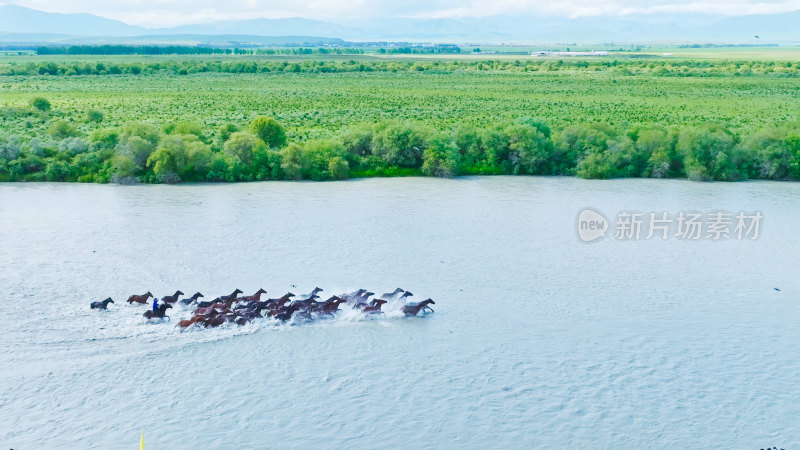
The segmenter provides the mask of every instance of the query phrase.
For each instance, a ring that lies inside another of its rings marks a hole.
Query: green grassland
[[[693,51],[719,54],[719,49],[683,49],[675,59],[559,59],[518,56],[513,59],[483,56],[399,57],[361,55],[340,57],[94,56],[0,56],[0,180],[107,181],[122,178],[137,181],[293,179],[424,173],[445,176],[474,173],[562,174],[598,178],[625,176],[686,176],[695,179],[797,178],[800,173],[800,145],[794,140],[800,131],[800,63],[783,59],[693,59],[684,57]],[[143,157],[131,158],[122,148],[135,133],[130,125],[144,123],[157,131]],[[263,139],[249,124],[258,116],[272,116],[285,129],[286,141]],[[227,142],[231,133],[250,146],[244,157]],[[189,171],[179,165],[201,146],[205,149]],[[165,147],[167,162],[158,166],[152,156]],[[37,109],[31,105],[35,98],[47,99],[51,108]],[[656,143],[640,143],[642,132]],[[136,160],[135,168],[125,158]]]

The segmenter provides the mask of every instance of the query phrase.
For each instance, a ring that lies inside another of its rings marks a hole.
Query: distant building
[[[609,51],[594,51],[588,52],[566,51],[535,51],[530,53],[531,55],[543,57],[559,57],[563,56],[570,57],[568,56],[589,57],[596,57],[609,56]]]

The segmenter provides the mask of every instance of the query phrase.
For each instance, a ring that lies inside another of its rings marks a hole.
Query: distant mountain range
[[[89,14],[62,14],[39,11],[15,5],[0,5],[0,42],[29,43],[38,42],[68,44],[109,43],[201,43],[240,42],[269,45],[334,43],[341,39],[353,41],[389,41],[479,43],[723,43],[739,44],[776,43],[800,43],[800,12],[766,15],[752,15],[731,17],[697,14],[662,14],[566,18],[502,15],[485,18],[437,19],[393,18],[353,21],[337,23],[299,18],[222,21],[158,29],[145,28]],[[275,44],[266,37],[280,37],[283,44]]]

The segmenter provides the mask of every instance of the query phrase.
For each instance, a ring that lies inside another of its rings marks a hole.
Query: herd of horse
[[[403,301],[401,312],[407,316],[414,316],[434,310],[429,306],[436,303],[429,298],[421,302],[407,302],[407,298],[414,296],[411,292],[398,288],[391,292],[372,298],[376,294],[365,289],[332,296],[323,302],[318,294],[324,290],[318,287],[309,293],[293,299],[296,295],[290,292],[278,298],[261,300],[261,296],[268,292],[261,288],[251,296],[238,296],[244,292],[236,288],[231,294],[221,296],[209,301],[200,301],[204,296],[198,292],[191,296],[181,299],[185,294],[179,290],[173,294],[157,299],[150,292],[140,295],[131,295],[127,300],[129,304],[149,304],[152,297],[152,308],[142,314],[147,319],[171,319],[166,313],[177,303],[194,307],[191,318],[180,321],[177,326],[184,329],[191,326],[216,327],[228,323],[243,325],[257,318],[268,317],[283,322],[289,321],[295,314],[307,320],[325,317],[332,317],[345,306],[368,315],[383,313],[382,308],[384,304],[394,301]],[[110,303],[114,303],[110,297],[100,302],[91,302],[90,309],[107,309]]]

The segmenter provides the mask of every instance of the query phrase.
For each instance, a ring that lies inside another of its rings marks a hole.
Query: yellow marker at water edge
[[[142,431],[140,439],[140,450],[145,450],[145,446],[143,436],[143,431]]]

